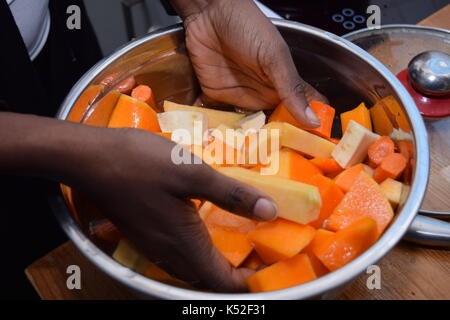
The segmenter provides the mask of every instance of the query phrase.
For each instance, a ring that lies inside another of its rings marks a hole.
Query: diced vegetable
[[[380,184],[380,187],[382,191],[391,204],[394,209],[398,206],[401,200],[403,189],[403,184],[400,182],[389,178],[385,180]]]
[[[319,169],[302,156],[296,152],[288,149],[284,149],[279,152],[279,169],[276,175],[285,178],[293,180],[304,183],[308,183],[309,179],[313,176],[317,174],[322,174],[321,170]]]
[[[356,164],[361,162],[366,158],[368,149],[374,142],[380,138],[380,136],[373,133],[353,120],[350,120],[344,135],[341,140],[332,153],[333,158],[338,162],[341,167],[348,168]]]
[[[317,187],[279,177],[266,175],[262,175],[254,171],[238,167],[221,167],[216,169],[221,173],[257,188],[269,195],[277,205],[278,209],[278,216],[282,218],[303,224],[306,224],[317,219],[320,211],[321,203],[320,195]]]
[[[337,162],[334,158],[314,158],[309,161],[312,163],[317,167],[325,174],[335,175],[343,171],[344,170]]]
[[[332,127],[335,114],[335,109],[328,105],[318,101],[313,101],[310,103],[310,107],[322,124],[317,128],[312,129],[306,128],[299,123],[292,115],[285,106],[284,104],[280,104],[275,110],[269,118],[269,122],[285,122],[290,124],[294,126],[308,131],[323,137],[326,138],[330,138],[331,132]]]
[[[345,265],[353,260],[370,247],[378,239],[377,228],[377,224],[373,219],[365,217],[355,222],[343,229],[336,232],[332,238],[314,248],[314,253],[331,272]]]
[[[161,130],[158,121],[156,112],[149,106],[143,102],[126,95],[121,95],[111,116],[108,127],[113,128],[122,128],[124,127],[141,129],[153,132],[160,132]]]
[[[329,273],[328,269],[320,260],[316,255],[314,251],[322,247],[326,247],[334,239],[335,233],[324,229],[318,229],[315,234],[314,238],[306,248],[301,252],[307,254],[310,259],[311,263],[316,274],[319,277]]]
[[[243,261],[242,267],[254,270],[258,270],[260,268],[264,265],[264,263],[259,256],[254,250],[247,258],[244,262]]]
[[[369,110],[367,108],[363,102],[359,106],[352,110],[340,114],[341,119],[342,133],[345,134],[348,125],[350,121],[351,120],[352,120],[358,123],[362,126],[366,128],[367,130],[372,131],[372,126],[370,114]]]
[[[381,163],[387,156],[395,152],[395,147],[394,143],[390,138],[386,136],[383,136],[370,146],[368,150],[368,154],[369,162],[372,167],[376,167],[381,164]]]
[[[312,227],[307,225],[303,225],[290,221],[279,218],[273,221],[265,222],[260,224],[248,234],[248,237],[262,261],[266,264],[270,264],[290,258],[297,254],[310,243],[314,236],[316,230]]]
[[[318,219],[309,223],[309,224],[315,228],[319,228],[323,227],[324,222],[332,213],[336,206],[340,203],[344,196],[344,194],[337,184],[334,183],[331,179],[324,176],[320,174],[316,174],[308,179],[308,184],[318,187],[321,196],[322,204]]]
[[[348,192],[351,186],[362,171],[366,172],[368,175],[373,176],[373,169],[372,169],[366,165],[359,163],[350,168],[346,169],[334,178],[334,182],[340,187],[343,192]]]
[[[249,288],[250,292],[263,292],[283,289],[304,283],[316,279],[316,276],[309,257],[305,254],[299,254],[287,260],[281,261],[259,271],[246,279],[246,282]]]
[[[244,132],[245,133],[249,131],[250,130],[257,131],[263,127],[265,125],[266,121],[266,116],[263,111],[260,111],[253,114],[249,115],[235,123],[235,127],[237,127],[241,128]]]
[[[165,112],[174,111],[183,111],[200,112],[206,115],[208,119],[208,128],[215,128],[222,124],[231,127],[233,127],[236,122],[244,118],[246,115],[238,113],[216,110],[208,108],[183,105],[172,102],[166,100],[163,107]]]
[[[154,96],[152,89],[149,86],[143,85],[139,85],[132,90],[131,97],[144,102],[154,109],[156,108]]]
[[[222,254],[234,267],[238,267],[247,257],[251,252],[253,248],[250,242],[247,237],[246,233],[235,230],[231,230],[219,227],[210,227],[208,230],[213,244]]]
[[[388,136],[394,131],[393,121],[395,121],[388,108],[381,103],[382,102],[377,102],[371,109],[370,107],[370,112],[373,124],[373,131],[378,134],[384,136]]]
[[[390,178],[396,180],[405,169],[407,165],[407,161],[404,156],[399,153],[392,153],[385,158],[375,170],[374,175],[374,179],[379,183],[383,182],[385,179]]]
[[[287,123],[281,122],[271,122],[262,129],[276,129],[280,130],[280,138],[281,146],[288,147],[312,157],[330,158],[335,146],[332,142]]]
[[[376,182],[368,175],[364,172],[361,172],[346,194],[341,202],[337,206],[332,214],[328,219],[326,226],[327,229],[335,231],[346,228],[353,223],[365,217],[368,217],[376,221],[377,225],[378,235],[381,235],[393,218],[393,210],[388,200]]]
[[[208,126],[208,118],[203,113],[190,111],[171,111],[157,114],[158,121],[161,128],[162,132],[176,133],[178,131],[182,134],[181,130],[185,130],[186,135],[182,135],[182,141],[178,143],[189,145],[192,144],[203,146],[203,139]],[[172,134],[172,137],[178,140],[175,134]]]

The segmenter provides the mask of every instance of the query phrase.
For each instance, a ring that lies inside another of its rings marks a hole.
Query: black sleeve
[[[175,16],[177,16],[177,14],[175,10],[173,8],[168,0],[160,0],[168,15]]]

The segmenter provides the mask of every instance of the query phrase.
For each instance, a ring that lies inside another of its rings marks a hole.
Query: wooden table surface
[[[450,299],[450,249],[424,247],[409,243],[401,242],[387,255],[378,264],[381,270],[381,289],[369,290],[366,285],[368,275],[362,275],[348,286],[338,298],[342,300],[347,299]],[[135,297],[130,291],[110,278],[94,266],[75,249],[71,243],[67,242],[32,264],[24,271],[42,299],[134,299]],[[423,206],[424,209],[445,210],[450,210],[450,199],[449,195],[450,185],[450,119],[427,123],[432,157],[432,168],[430,174],[430,182]],[[421,25],[450,29],[450,5],[449,5],[419,23]],[[79,265],[81,270],[82,290],[68,290],[66,284],[67,276],[66,270],[69,265]]]

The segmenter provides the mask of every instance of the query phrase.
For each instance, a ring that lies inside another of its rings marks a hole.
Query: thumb
[[[277,216],[277,207],[274,201],[266,194],[253,187],[221,174],[212,168],[205,166],[206,169],[211,171],[207,174],[202,175],[208,180],[204,183],[198,184],[195,188],[198,197],[212,202],[224,209],[235,214],[255,220],[260,221],[274,220]]]
[[[269,78],[272,82],[282,102],[297,121],[299,121],[304,127],[314,128],[320,126],[320,121],[309,106],[308,100],[306,96],[306,91],[308,88],[308,84],[299,76],[288,47],[284,44],[277,52],[272,55],[273,61],[267,66],[265,71]]]

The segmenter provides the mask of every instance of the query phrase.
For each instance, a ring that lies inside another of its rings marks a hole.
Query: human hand
[[[321,124],[308,105],[310,101],[315,100],[327,102],[326,98],[300,77],[297,71],[287,45],[274,25],[262,13],[251,0],[171,0],[175,7],[183,18],[186,31],[186,42],[190,57],[204,94],[211,99],[253,110],[271,109],[282,101],[296,119],[306,127],[316,127]]]
[[[274,219],[276,215],[276,207],[268,196],[254,188],[222,175],[205,164],[187,164],[175,165],[171,158],[171,152],[175,144],[155,134],[133,129],[86,128],[84,132],[91,132],[92,138],[86,136],[82,151],[76,157],[77,167],[68,170],[76,170],[67,183],[84,191],[107,215],[125,236],[130,240],[152,261],[179,279],[186,281],[197,286],[221,292],[233,292],[247,290],[244,281],[253,271],[242,268],[233,268],[212,244],[207,230],[190,199],[201,199],[208,200],[229,211],[245,217],[261,221]]]

